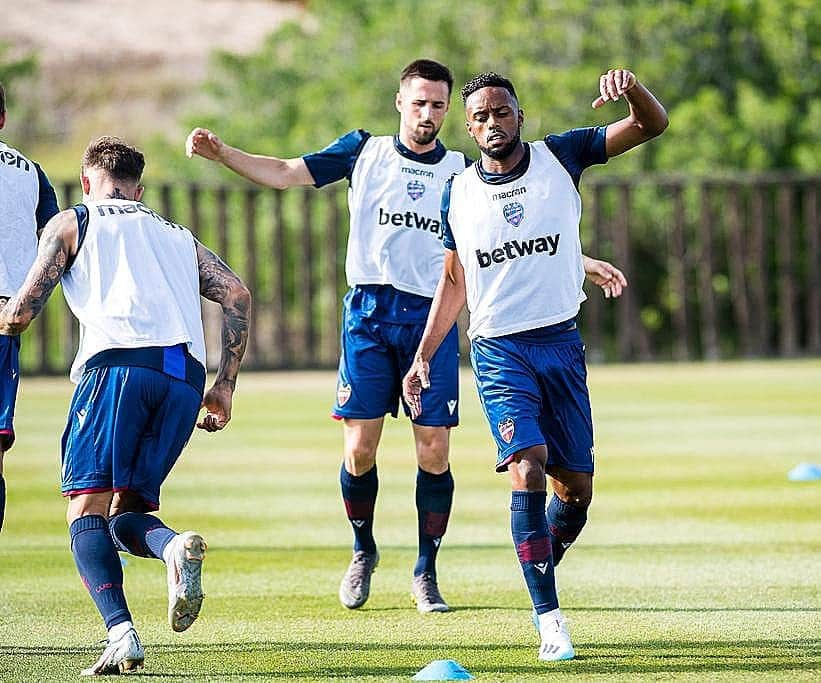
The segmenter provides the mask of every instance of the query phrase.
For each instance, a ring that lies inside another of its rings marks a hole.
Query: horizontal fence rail
[[[811,355],[821,354],[821,260],[818,200],[821,175],[774,174],[715,178],[645,176],[633,178],[594,177],[583,184],[582,244],[586,254],[609,260],[625,272],[631,284],[619,301],[604,300],[597,288],[586,285],[588,300],[582,307],[580,323],[591,361],[693,359]],[[255,297],[245,366],[253,369],[328,368],[337,364],[341,299],[345,291],[344,262],[348,218],[344,188],[270,190],[249,186],[206,187],[194,184],[164,184],[146,189],[144,201],[170,219],[188,226],[199,240],[220,254],[247,283]],[[37,373],[63,372],[69,367],[78,342],[77,326],[60,295],[55,295],[22,341],[21,362],[25,371]],[[217,305],[203,302],[210,365],[219,360],[220,312]],[[81,199],[75,183],[62,183],[59,188],[64,208]]]

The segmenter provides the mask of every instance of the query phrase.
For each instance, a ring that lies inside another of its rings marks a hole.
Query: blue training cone
[[[475,678],[457,662],[454,660],[451,659],[447,660],[434,660],[418,672],[412,680],[434,681],[457,680],[470,680]]]
[[[801,463],[788,472],[788,479],[791,481],[810,481],[821,480],[821,465],[809,463]]]

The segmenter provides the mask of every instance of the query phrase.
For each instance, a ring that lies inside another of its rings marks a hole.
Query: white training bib
[[[432,298],[442,272],[444,255],[440,209],[441,190],[451,175],[465,171],[465,158],[463,153],[448,151],[438,164],[426,164],[408,159],[395,150],[393,136],[368,137],[355,163],[348,195],[350,222],[346,261],[346,275],[349,286],[372,284],[388,284],[401,291]]]
[[[453,179],[448,219],[466,278],[467,302],[470,313],[469,337],[496,337],[537,328],[561,322],[575,316],[585,296],[582,289],[584,274],[579,233],[581,202],[579,194],[568,172],[542,141],[530,143],[530,166],[521,178],[502,184],[488,184],[480,178],[477,164]]]
[[[35,164],[15,149],[0,142],[0,296],[12,297],[22,284],[36,257],[37,249],[37,232],[36,213],[39,201],[39,181]]]
[[[199,272],[195,240],[187,228],[170,222],[141,203],[127,200],[108,199],[86,204],[89,214],[87,231],[73,263],[62,279],[63,290],[67,303],[80,323],[80,343],[70,374],[72,381],[79,382],[87,360],[99,352],[110,349],[187,344],[189,352],[205,367],[206,361],[199,288]]]

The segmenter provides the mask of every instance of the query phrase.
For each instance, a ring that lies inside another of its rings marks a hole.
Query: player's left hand
[[[626,278],[620,270],[608,262],[584,256],[584,268],[586,276],[590,281],[599,286],[603,290],[605,298],[618,298],[628,285]]]
[[[210,432],[218,431],[223,429],[231,419],[231,412],[233,391],[233,387],[225,383],[215,383],[213,387],[204,395],[202,405],[206,410],[206,414],[196,425],[197,428]]]
[[[600,96],[592,102],[592,108],[599,108],[609,101],[616,101],[629,90],[636,85],[637,81],[636,77],[633,72],[623,69],[610,69],[606,73],[601,75],[599,83],[600,92]]]
[[[422,391],[430,387],[429,374],[429,363],[420,357],[416,356],[413,364],[404,378],[402,387],[403,391],[403,397],[410,410],[412,419],[418,418],[422,413],[421,395]]]

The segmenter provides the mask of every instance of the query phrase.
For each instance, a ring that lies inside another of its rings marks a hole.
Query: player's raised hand
[[[600,92],[600,96],[592,102],[592,108],[599,108],[609,101],[616,101],[629,90],[636,85],[637,81],[636,77],[631,71],[623,69],[610,69],[606,73],[601,75],[599,83]]]
[[[225,382],[218,382],[203,396],[202,407],[206,408],[206,414],[196,425],[197,428],[210,432],[218,431],[224,428],[231,419],[231,413],[233,390],[233,386]]]
[[[190,159],[195,154],[210,160],[219,161],[224,147],[223,141],[208,129],[200,128],[194,128],[188,136],[185,143],[186,154]]]
[[[587,256],[583,256],[585,274],[588,279],[603,290],[605,298],[618,298],[622,293],[623,289],[627,287],[628,283],[623,273],[617,268],[608,262],[591,258]]]
[[[430,387],[429,374],[429,363],[417,355],[413,364],[406,375],[403,380],[403,397],[411,412],[411,418],[416,419],[421,415],[422,411],[421,397],[422,391]]]

